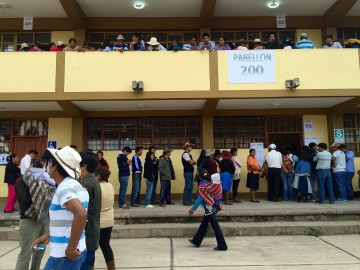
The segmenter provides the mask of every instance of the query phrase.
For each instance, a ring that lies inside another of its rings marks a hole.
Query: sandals
[[[251,202],[257,203],[261,203],[260,202],[259,200],[251,200]]]

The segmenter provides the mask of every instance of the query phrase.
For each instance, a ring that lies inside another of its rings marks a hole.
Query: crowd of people
[[[132,51],[200,51],[227,50],[250,50],[249,45],[253,50],[274,49],[312,49],[316,48],[314,42],[310,40],[307,33],[301,33],[299,42],[296,42],[290,38],[286,38],[283,42],[279,42],[276,38],[275,33],[269,34],[266,41],[256,38],[254,40],[248,41],[241,39],[236,42],[227,42],[226,38],[220,37],[216,43],[210,39],[210,35],[207,33],[202,34],[202,41],[198,42],[197,37],[192,37],[187,43],[183,44],[176,38],[172,39],[170,45],[166,47],[158,41],[156,37],[151,37],[149,41],[144,41],[141,37],[140,33],[133,33],[131,43],[126,43],[125,39],[123,35],[119,34],[113,42],[108,39],[104,39],[100,48],[97,49],[91,46],[89,42],[85,41],[82,46],[79,46],[75,38],[70,38],[67,47],[63,41],[52,42],[48,45],[44,46],[37,41],[31,46],[26,43],[22,43],[19,52],[26,52],[55,51],[76,51],[80,52],[91,51],[102,51],[106,52],[115,51],[121,52]],[[323,48],[360,48],[360,42],[354,39],[350,39],[354,42],[345,42],[343,46],[338,40],[337,42],[331,34],[324,37],[324,43]]]

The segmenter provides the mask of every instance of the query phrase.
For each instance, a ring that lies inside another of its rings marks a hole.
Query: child
[[[222,188],[220,178],[220,174],[216,173],[212,175],[211,176],[211,182],[209,181],[207,172],[206,172],[202,174],[204,175],[202,176],[207,177],[201,181],[199,185],[198,200],[201,200],[201,203],[206,206],[204,206],[205,210],[205,216],[211,215],[217,212],[221,208],[222,192]]]
[[[55,182],[49,175],[43,167],[43,162],[38,158],[33,158],[31,161],[30,167],[29,170],[31,175],[35,177],[34,178],[40,181],[46,181],[49,185],[54,186],[55,186],[56,183]]]

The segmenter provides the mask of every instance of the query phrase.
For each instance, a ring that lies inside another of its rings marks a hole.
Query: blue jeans
[[[129,178],[129,176],[119,176],[120,187],[119,192],[119,207],[121,207],[126,204],[126,196],[128,184]]]
[[[133,173],[132,176],[132,187],[131,202],[132,206],[134,204],[139,204],[140,202],[140,194],[141,182],[141,178],[142,174],[140,173]]]
[[[281,175],[283,190],[283,199],[284,201],[293,200],[294,197],[293,196],[294,194],[292,186],[294,175],[293,173],[282,173]]]
[[[320,203],[324,203],[325,199],[325,187],[327,191],[328,192],[329,198],[330,203],[334,203],[335,200],[334,195],[332,183],[332,179],[330,169],[322,169],[317,171],[318,188],[319,196],[319,201]]]
[[[185,186],[184,185],[183,198],[183,203],[188,203],[193,201],[192,197],[192,193],[194,184],[194,176],[192,172],[184,172]]]
[[[315,181],[316,175],[315,175],[312,173],[311,172],[310,179],[310,180],[312,192],[310,195],[310,199],[314,200],[316,199],[315,186]]]
[[[347,195],[347,199],[349,200],[353,200],[354,198],[354,194],[352,182],[353,177],[355,173],[353,172],[346,172],[346,183],[345,181]]]
[[[156,192],[158,180],[158,176],[157,174],[154,176],[153,187],[152,193],[150,201],[151,204],[155,204],[156,198]]]
[[[339,199],[347,199],[346,186],[345,184],[346,180],[346,172],[344,171],[340,171],[342,172],[338,172],[334,173],[336,183],[338,187],[339,193]]]
[[[146,181],[146,191],[145,206],[149,205],[150,203],[151,205],[151,199],[153,188],[153,182],[148,180],[144,180]]]
[[[44,270],[61,270],[65,269],[70,270],[80,270],[80,268],[82,264],[86,257],[86,250],[81,253],[81,254],[76,261],[72,261],[65,257],[59,258],[49,257],[46,264],[44,268]]]
[[[95,263],[95,253],[93,250],[92,252],[88,251],[87,250],[86,255],[85,259],[84,259],[82,264],[80,270],[90,270],[92,265],[93,267]]]

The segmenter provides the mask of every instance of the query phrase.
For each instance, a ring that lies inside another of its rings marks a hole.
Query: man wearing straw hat
[[[194,203],[192,198],[192,194],[194,182],[194,165],[196,165],[196,161],[193,158],[191,154],[192,149],[193,145],[189,142],[188,142],[184,144],[183,149],[185,150],[183,154],[182,155],[182,162],[184,169],[184,178],[185,182],[183,194],[183,205],[189,206]]]
[[[45,154],[48,156],[48,165],[47,169],[51,178],[54,179],[57,185],[57,189],[50,206],[49,215],[50,213],[50,233],[44,235],[37,239],[32,245],[34,249],[39,249],[41,244],[48,244],[50,241],[50,256],[44,268],[45,270],[59,269],[58,266],[62,269],[79,269],[86,256],[85,227],[87,216],[87,211],[89,200],[89,195],[87,191],[77,180],[80,175],[80,166],[81,158],[78,152],[68,146],[58,150],[48,148]]]

